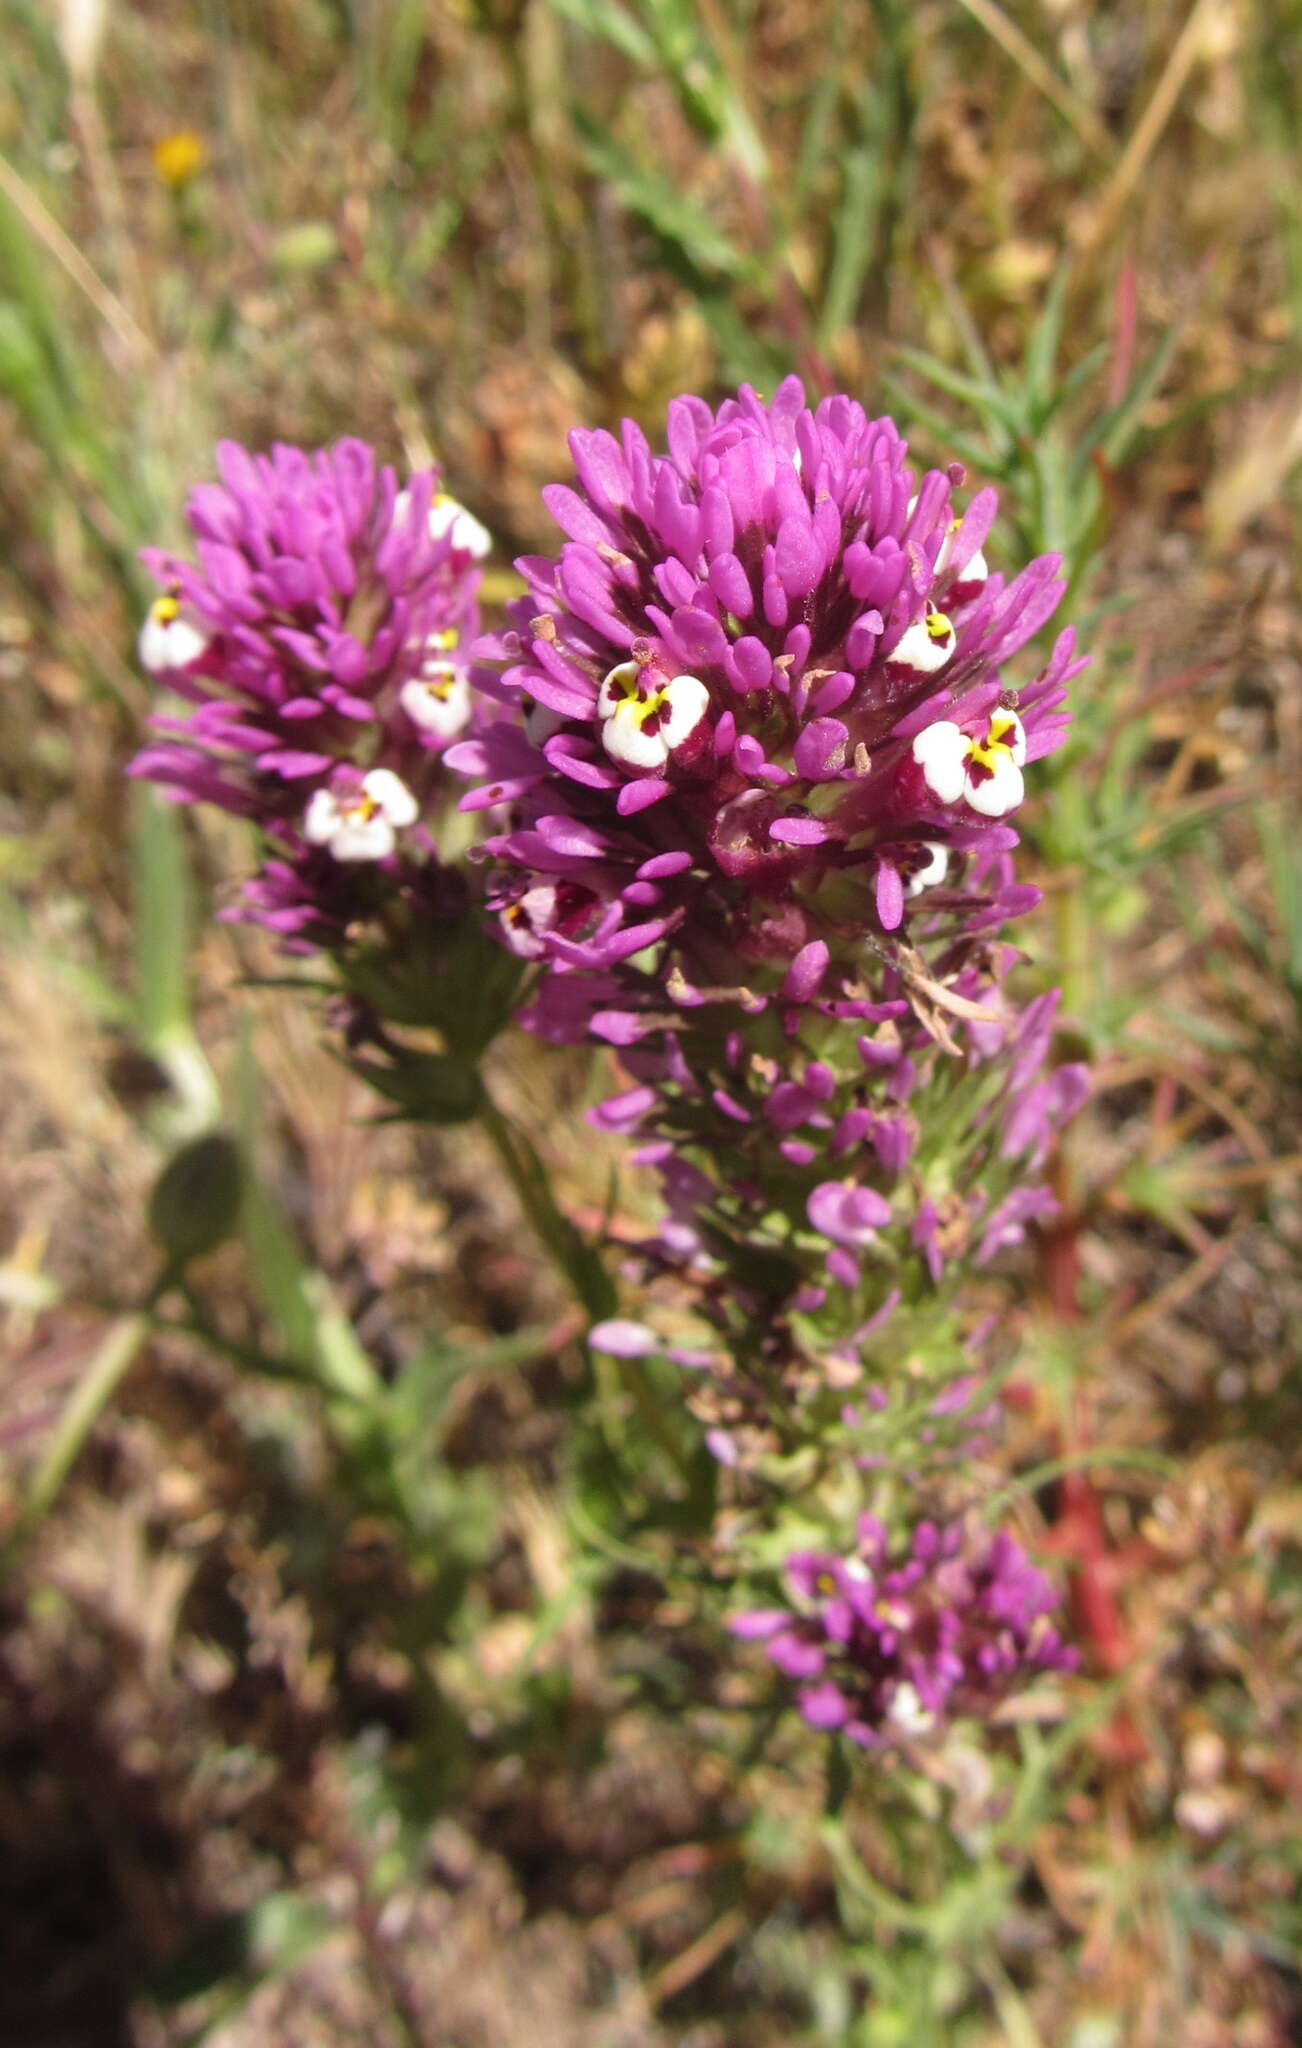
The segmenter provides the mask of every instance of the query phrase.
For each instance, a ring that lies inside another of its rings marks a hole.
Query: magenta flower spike
[[[749,388],[714,411],[692,396],[670,405],[667,454],[654,453],[637,427],[572,435],[577,482],[543,494],[566,538],[555,558],[520,561],[529,594],[511,607],[509,629],[479,642],[474,679],[498,715],[448,751],[449,765],[476,781],[463,806],[490,816],[488,897],[507,948],[534,966],[525,1023],[552,1040],[595,1039],[616,1046],[631,1081],[593,1117],[641,1141],[635,1158],[659,1172],[668,1210],[659,1252],[704,1274],[762,1236],[770,1291],[828,1285],[870,1311],[874,1270],[913,1254],[934,1283],[960,1254],[992,1257],[1053,1210],[1046,1190],[1019,1185],[1082,1094],[1079,1069],[1040,1079],[1055,999],[1018,1015],[1002,985],[1016,954],[997,934],[1038,899],[1013,873],[1014,815],[1038,761],[1064,738],[1066,685],[1082,666],[1067,628],[1039,671],[1016,658],[1051,615],[1065,587],[1050,556],[1007,578],[986,559],[997,504],[989,489],[961,504],[962,469],[914,473],[896,426],[840,396],[811,409],[791,378],[766,406]],[[930,1159],[925,1106],[940,1047],[989,1074],[970,1116]]]

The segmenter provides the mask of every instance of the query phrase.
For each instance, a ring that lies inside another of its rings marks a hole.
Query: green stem
[[[840,1815],[851,1786],[851,1770],[843,1741],[835,1734],[829,1738],[826,1762],[824,1804],[824,1815],[830,1820],[837,1820]]]
[[[1066,1016],[1075,1020],[1094,1046],[1095,986],[1084,873],[1080,871],[1066,876],[1056,904],[1057,947]],[[1058,1169],[1062,1207],[1068,1219],[1077,1216],[1079,1204],[1078,1128],[1073,1122],[1061,1136],[1058,1145]]]
[[[868,1928],[876,1929],[885,1925],[926,1935],[931,1930],[932,1920],[927,1910],[899,1896],[877,1880],[866,1869],[839,1816],[824,1817],[818,1831],[819,1837],[833,1865],[838,1881],[838,1901],[844,1922],[846,1918],[845,1901],[851,1902]]]
[[[479,1118],[512,1184],[526,1217],[592,1323],[612,1317],[618,1305],[614,1287],[597,1252],[558,1208],[550,1192],[546,1170],[530,1139],[506,1117],[484,1088]]]
[[[533,1229],[579,1301],[590,1325],[614,1316],[619,1303],[613,1283],[596,1248],[586,1240],[554,1202],[545,1167],[529,1137],[510,1121],[483,1087],[479,1116]],[[641,1424],[664,1451],[685,1484],[689,1477],[687,1456],[663,1414],[659,1397],[636,1359],[612,1360],[603,1356],[591,1359],[606,1438],[617,1455],[623,1447],[624,1431],[616,1403],[621,1384],[633,1403]]]
[[[136,1357],[152,1326],[148,1314],[140,1311],[121,1317],[104,1336],[54,1428],[18,1519],[0,1551],[0,1572],[6,1571],[53,1504],[97,1420]]]

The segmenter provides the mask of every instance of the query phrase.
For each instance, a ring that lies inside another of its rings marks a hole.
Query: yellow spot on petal
[[[150,616],[159,624],[170,624],[179,616],[180,604],[178,598],[173,595],[162,595],[155,600],[151,607]]]
[[[1015,715],[1003,710],[996,710],[989,718],[985,740],[971,739],[968,744],[968,759],[993,774],[1003,761],[1012,759],[1012,744],[1018,727]]]
[[[992,714],[989,723],[989,732],[992,743],[1009,744],[1008,736],[1015,734],[1017,724],[1016,715],[1006,710],[999,709]]]
[[[616,687],[621,691],[622,701],[616,706],[614,716],[625,719],[641,729],[652,715],[664,711],[668,701],[668,693],[665,687],[647,689],[637,677],[621,676]]]
[[[951,623],[947,616],[938,610],[929,610],[925,617],[925,626],[928,636],[934,641],[942,641],[949,637],[952,631]]]

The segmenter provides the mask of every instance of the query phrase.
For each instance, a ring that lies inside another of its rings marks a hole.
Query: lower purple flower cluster
[[[813,1728],[842,1733],[860,1746],[877,1748],[937,1733],[959,1715],[986,1715],[1037,1673],[1071,1671],[1077,1658],[1047,1620],[1057,1601],[1050,1582],[1006,1531],[989,1537],[962,1523],[917,1525],[906,1553],[891,1555],[885,1528],[869,1514],[860,1519],[853,1553],[801,1550],[788,1557],[785,1574],[792,1605],[739,1612],[730,1623],[735,1636],[764,1642],[770,1661],[797,1686],[799,1709]]]

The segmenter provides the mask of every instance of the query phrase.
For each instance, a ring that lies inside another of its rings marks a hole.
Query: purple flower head
[[[891,1552],[882,1525],[865,1515],[853,1554],[797,1552],[788,1559],[786,1573],[791,1606],[743,1611],[730,1624],[740,1638],[764,1641],[770,1662],[797,1685],[797,1701],[806,1720],[818,1730],[840,1729],[861,1746],[877,1747],[931,1734],[959,1715],[986,1715],[1039,1672],[1072,1670],[1076,1657],[1047,1620],[1058,1599],[1049,1581],[1005,1530],[992,1539],[963,1522],[917,1524],[907,1550]]]
[[[578,488],[556,485],[543,495],[567,538],[555,559],[522,559],[529,595],[512,607],[510,629],[482,642],[476,679],[503,715],[452,753],[452,765],[480,780],[466,807],[510,805],[508,826],[489,840],[507,919],[540,882],[582,891],[566,921],[529,929],[556,975],[621,975],[623,1008],[662,1007],[666,965],[704,1002],[720,984],[799,1005],[861,1001],[871,946],[917,923],[953,936],[1010,914],[993,856],[1016,842],[1004,820],[1022,799],[1027,768],[1063,738],[1065,684],[1080,667],[1068,629],[1039,677],[1016,684],[1005,668],[1048,619],[1063,592],[1056,557],[1041,558],[1007,582],[984,558],[996,497],[987,489],[959,508],[960,468],[914,476],[896,426],[840,396],[807,409],[798,380],[787,379],[767,406],[747,387],[715,411],[689,396],[669,407],[668,454],[655,455],[637,426],[572,435]],[[657,948],[658,991],[637,963]]]
[[[364,442],[346,440],[312,454],[282,445],[259,457],[228,441],[218,448],[219,483],[197,486],[187,508],[197,558],[192,564],[152,548],[143,557],[162,589],[140,632],[142,665],[191,707],[185,717],[158,716],[151,722],[163,737],[139,753],[130,772],[158,781],[180,800],[208,802],[257,822],[272,843],[272,854],[239,913],[271,925],[296,946],[317,943],[376,894],[376,874],[386,872],[389,886],[432,853],[421,824],[438,779],[438,757],[473,721],[467,651],[478,629],[475,562],[488,540],[478,522],[441,492],[433,470],[416,475],[404,489]]]

